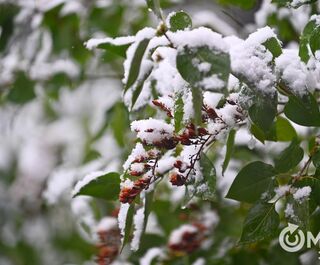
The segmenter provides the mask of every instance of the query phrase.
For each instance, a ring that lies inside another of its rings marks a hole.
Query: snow
[[[134,224],[134,228],[133,237],[131,243],[131,250],[136,251],[139,249],[140,241],[143,232],[144,224],[144,217],[145,219],[144,211],[145,211],[144,207],[139,209],[138,209],[135,215],[134,216],[133,222]]]
[[[190,48],[195,48],[204,46],[208,46],[210,48],[219,52],[228,52],[228,48],[221,35],[215,32],[208,28],[203,27],[199,27],[199,28],[188,31],[179,31],[175,33],[167,32],[168,36],[175,46],[179,48],[182,48],[186,46]]]
[[[285,82],[289,89],[290,89],[297,95],[302,96],[307,93],[308,72],[305,64],[301,60],[298,54],[298,50],[290,50],[284,49],[281,55],[275,59],[276,69],[281,79]]]
[[[161,158],[158,162],[158,167],[157,165],[156,172],[161,175],[167,172],[172,169],[174,164],[176,160],[174,157],[170,156],[168,156]]]
[[[294,212],[293,205],[289,203],[286,205],[285,212],[284,210],[285,216],[286,218],[290,218],[294,219],[296,216]]]
[[[87,175],[81,180],[77,182],[72,192],[73,197],[74,196],[78,193],[79,193],[82,188],[92,181],[95,180],[100,177],[106,174],[108,172],[102,171],[95,171],[97,172],[93,172]]]
[[[214,91],[223,89],[226,85],[224,81],[220,79],[218,75],[216,74],[211,75],[213,76],[207,77],[201,80],[198,84],[201,87],[206,90],[212,90]]]
[[[128,170],[130,166],[135,160],[140,158],[147,157],[147,153],[142,144],[141,143],[137,143],[135,147],[132,151],[125,163],[123,164],[123,168],[124,170]]]
[[[290,193],[291,187],[291,185],[284,185],[282,186],[281,186],[275,189],[275,191],[277,198],[280,198],[284,196],[288,193]]]
[[[308,84],[307,82],[308,88],[309,90],[313,91],[313,89],[317,89],[320,90],[320,51],[316,51],[315,53],[315,57],[311,56],[307,64],[308,72]]]
[[[190,120],[190,119],[194,117],[193,101],[192,94],[190,89],[186,89],[186,91],[182,94],[183,102],[183,119],[185,122]]]
[[[275,91],[274,84],[276,80],[276,76],[274,75],[273,70],[271,66],[273,58],[271,52],[266,49],[262,44],[268,39],[275,36],[274,32],[268,27],[265,27],[249,35],[249,37],[243,42],[230,48],[231,64],[232,71],[238,76],[243,77],[248,80],[249,84],[255,86],[253,87],[267,94],[273,93]]]
[[[43,194],[44,199],[49,203],[47,204],[55,204],[63,193],[67,191],[69,191],[73,184],[75,178],[76,172],[74,169],[65,169],[59,168],[53,171],[51,175],[49,181],[48,179],[47,187],[44,193]]]
[[[205,259],[203,258],[198,258],[197,260],[192,263],[192,265],[205,265],[206,263]]]
[[[117,219],[113,217],[103,217],[105,218],[101,219],[99,223],[97,224],[96,229],[97,232],[105,232],[109,231],[118,227],[117,224]]]
[[[215,12],[208,10],[203,10],[199,11],[196,11],[192,16],[193,25],[196,27],[205,25],[224,35],[233,35],[237,34],[236,30],[228,23],[226,23],[223,18],[222,20]]]
[[[141,41],[145,39],[150,39],[154,37],[156,33],[155,29],[151,28],[144,28],[137,33],[135,37],[135,41],[128,49],[126,53],[126,59],[123,65],[124,65],[124,74],[123,83],[127,83],[128,78],[130,69],[131,69],[132,61],[136,51]],[[150,60],[143,59],[141,63],[139,76],[138,79],[139,79],[144,76],[146,72],[150,67]]]
[[[134,186],[134,182],[132,180],[128,179],[124,180],[126,181],[121,182],[121,188],[132,188]]]
[[[198,70],[201,72],[205,73],[209,72],[211,68],[211,64],[207,62],[203,62],[199,64],[199,62],[197,58],[194,58],[197,60],[192,62],[193,64],[193,65],[197,66]]]
[[[293,7],[297,7],[301,5],[305,4],[310,0],[291,0],[293,1],[289,4]]]
[[[310,21],[315,21],[318,26],[320,26],[320,15],[313,15],[310,17]]]
[[[309,197],[312,190],[311,187],[307,186],[305,186],[305,187],[297,189],[293,195],[293,198],[299,202],[300,203],[301,203]]]
[[[122,236],[122,241],[125,234],[126,221],[127,215],[130,205],[131,204],[125,203],[126,204],[121,203],[120,208],[118,215],[118,224],[120,231],[120,232]]]
[[[203,103],[207,106],[211,108],[215,109],[220,101],[223,98],[223,94],[219,93],[212,92],[206,91],[203,95]]]
[[[262,27],[266,25],[268,18],[272,15],[276,16],[280,21],[285,19],[289,21],[293,26],[293,27],[299,34],[303,29],[308,22],[311,11],[310,5],[305,5],[298,8],[292,8],[292,6],[278,8],[276,4],[272,3],[271,4],[271,0],[264,0],[259,10],[255,14],[255,20],[258,27]]]
[[[134,36],[125,36],[127,37],[110,38],[109,37],[103,38],[94,38],[90,39],[86,42],[83,44],[85,45],[87,49],[91,50],[98,47],[99,45],[104,44],[109,44],[117,46],[121,46],[125,45],[130,44],[136,41],[136,37]]]
[[[160,257],[164,255],[164,251],[160,248],[159,248],[156,247],[148,249],[148,250],[142,258],[140,258],[139,264],[142,265],[152,265],[155,258]]]
[[[207,209],[204,213],[202,217],[202,224],[208,228],[208,229],[212,229],[218,225],[220,219],[217,213],[214,211]]]
[[[151,79],[156,81],[157,85],[157,89],[160,95],[171,96],[175,93],[179,93],[183,91],[186,83],[181,76],[178,71],[176,67],[176,62],[177,50],[169,47],[158,47],[152,55],[152,58],[154,62],[154,69],[151,75]],[[159,62],[158,58],[162,58]]]
[[[257,30],[257,31],[249,35],[249,36],[246,41],[247,43],[256,44],[262,44],[268,40],[268,39],[275,38],[277,39],[277,37],[273,30],[268,26],[267,26]]]
[[[145,168],[145,164],[143,163],[133,163],[132,165],[131,163],[130,170],[132,171],[139,172],[143,172]]]
[[[177,229],[173,230],[170,235],[169,240],[169,244],[179,244],[183,239],[183,235],[186,233],[197,233],[198,231],[197,227],[196,227],[192,225],[187,224],[183,225]]]
[[[173,136],[174,128],[171,124],[168,124],[162,120],[152,119],[154,118],[150,118],[146,120],[141,120],[133,121],[131,124],[131,130],[137,132],[137,137],[144,141],[148,144],[152,144],[156,142],[161,142],[162,140],[171,138]]]

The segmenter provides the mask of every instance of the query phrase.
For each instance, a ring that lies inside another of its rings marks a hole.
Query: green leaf
[[[284,112],[287,117],[292,121],[300,125],[307,126],[320,126],[320,115],[319,108],[317,102],[315,98],[311,93],[308,93],[300,97],[292,95],[289,97],[289,101],[286,105],[284,109]]]
[[[140,95],[143,88],[144,84],[146,80],[150,75],[152,71],[152,67],[151,67],[142,78],[142,79],[137,81],[136,85],[133,89],[132,99],[131,108],[131,110],[134,106],[137,100]]]
[[[12,102],[19,104],[23,104],[26,103],[35,98],[36,95],[34,90],[35,84],[35,82],[31,80],[26,77],[25,73],[21,72],[19,72],[13,85],[10,89],[8,95],[7,94],[7,99]]]
[[[320,50],[320,28],[319,26],[315,28],[312,33],[310,37],[310,41],[309,42],[312,53],[315,55],[315,52],[319,50]]]
[[[265,95],[260,95],[256,98],[254,103],[249,109],[249,115],[251,120],[261,131],[265,133],[269,132],[273,124],[273,122],[277,114],[277,94],[267,96]]]
[[[218,0],[219,5],[220,4],[227,5],[233,5],[241,7],[239,8],[248,9],[252,9],[256,3],[256,0],[244,0],[246,1],[240,0]]]
[[[174,119],[175,131],[177,134],[180,130],[182,126],[182,122],[184,113],[184,103],[182,97],[182,95],[177,95],[176,100],[175,98],[174,113]]]
[[[275,58],[281,55],[282,53],[282,49],[280,44],[278,40],[274,37],[273,37],[271,38],[270,38],[261,45],[263,45],[271,52],[274,58]]]
[[[75,197],[81,195],[85,195],[103,199],[108,200],[117,200],[119,195],[120,189],[120,176],[118,173],[112,172],[107,174],[98,177],[92,180],[85,185],[81,187],[79,191],[73,196]]]
[[[297,138],[297,134],[294,128],[288,120],[280,116],[278,116],[276,122],[276,135],[277,141],[291,141],[295,138]]]
[[[180,12],[175,12],[174,14],[170,15],[169,20],[169,26],[171,31],[175,32],[179,30],[182,30],[193,27],[192,26],[192,21],[189,15],[183,11],[178,11]]]
[[[126,244],[130,241],[130,239],[132,232],[133,220],[135,209],[135,203],[131,203],[128,210],[126,218],[124,233],[124,235],[120,252],[121,253]]]
[[[250,131],[255,138],[259,140],[263,145],[266,139],[265,133],[257,126],[255,124],[251,124]]]
[[[153,11],[153,12],[158,18],[163,20],[163,16],[162,11],[160,5],[160,1],[158,0],[146,0],[148,8]]]
[[[257,202],[250,210],[245,220],[240,241],[240,243],[250,243],[259,241],[265,239],[270,238],[276,234],[280,222],[280,218],[275,210],[274,204],[267,203],[263,202]]]
[[[121,45],[115,45],[111,43],[102,43],[98,45],[97,44],[97,48],[103,49],[110,52],[120,56],[124,58],[126,57],[126,52],[129,47],[131,44],[132,43]]]
[[[150,39],[143,39],[143,40],[139,42],[133,56],[130,67],[127,81],[125,87],[125,92],[135,83],[139,75],[141,64],[143,57],[150,41]]]
[[[225,88],[229,77],[230,71],[230,59],[229,54],[218,51],[213,50],[206,46],[195,48],[189,49],[191,48],[185,47],[179,52],[177,58],[177,68],[182,77],[192,86],[200,88],[217,92],[221,92],[222,91],[226,93],[226,89]],[[201,71],[198,66],[204,63],[210,65],[210,68],[205,71]],[[217,79],[217,82],[206,82],[207,78],[213,78],[213,80]]]
[[[302,159],[303,159],[304,153],[303,149],[300,147],[299,143],[295,140],[283,151],[282,151],[280,155],[275,160],[275,169],[280,173],[285,173],[297,166]]]
[[[232,184],[226,197],[226,198],[233,199],[239,201],[245,202],[252,203],[260,199],[263,193],[269,190],[271,185],[274,183],[272,177],[276,175],[276,171],[271,165],[258,161],[249,164],[242,168],[236,177]]]
[[[110,125],[114,136],[119,146],[124,147],[126,143],[127,139],[126,136],[126,132],[129,131],[129,124],[130,124],[128,111],[125,105],[124,104],[119,102],[120,103],[115,104],[115,105],[110,112],[110,117],[107,117],[108,120],[110,120]]]
[[[320,170],[320,149],[318,149],[312,156],[312,161],[315,167]]]
[[[193,87],[191,88],[192,92],[192,97],[194,112],[194,119],[195,125],[200,125],[202,122],[202,113],[203,97],[201,89],[197,87]]]
[[[149,215],[152,209],[154,195],[154,191],[149,191],[151,192],[147,192],[145,196],[144,209],[144,217],[143,232],[145,231],[147,224]]]
[[[309,52],[309,44],[310,38],[317,27],[316,21],[314,20],[310,20],[305,27],[300,37],[299,51],[299,55],[303,62],[307,63],[310,57]]]
[[[200,197],[204,200],[214,200],[215,196],[216,180],[216,173],[215,168],[213,164],[209,158],[203,153],[201,156],[200,163],[201,169],[202,167],[203,180],[197,183],[196,184],[196,196]]]
[[[227,141],[226,149],[226,153],[224,161],[222,167],[222,173],[223,175],[226,170],[230,161],[232,153],[234,148],[234,144],[236,132],[235,130],[231,130],[229,133]]]

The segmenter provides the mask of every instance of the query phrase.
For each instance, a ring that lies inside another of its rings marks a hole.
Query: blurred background
[[[95,240],[92,231],[100,218],[114,211],[118,206],[85,197],[72,198],[71,191],[75,183],[89,173],[97,170],[118,171],[134,145],[134,139],[129,131],[129,118],[146,116],[152,110],[147,108],[144,112],[129,114],[122,101],[122,67],[123,59],[103,51],[88,51],[83,44],[90,38],[125,36],[134,34],[145,26],[157,27],[157,20],[147,9],[144,0],[0,0],[0,265],[31,265],[94,264],[93,258],[96,253]],[[280,13],[270,1],[240,0],[164,0],[161,4],[166,14],[174,10],[186,10],[192,18],[194,26],[204,25],[224,35],[236,35],[244,38],[251,32],[267,24],[274,26],[285,45],[296,45],[295,41],[309,18],[311,7],[305,6],[295,10],[283,8]],[[220,264],[260,264],[260,256],[250,250],[234,250],[231,246],[239,236],[243,209],[229,202],[219,217],[224,226],[219,228],[216,237],[225,247],[213,250],[222,258]],[[231,168],[219,185],[222,191],[242,163],[258,157],[263,158],[267,152],[272,152],[272,147],[265,149],[256,147],[253,140],[245,136],[236,138],[238,145]],[[128,259],[133,264],[140,264],[139,260],[151,246],[166,244],[160,235],[148,238],[139,253],[126,255],[118,264],[126,264]],[[185,210],[170,209],[165,199],[159,202],[157,216],[175,213],[186,214]],[[279,255],[282,261],[275,260],[273,264],[299,264],[298,260]],[[269,248],[263,255],[271,255],[276,251]],[[222,236],[227,233],[234,238],[226,240]],[[316,260],[309,258],[310,264],[315,264]],[[170,231],[169,224],[162,229]]]

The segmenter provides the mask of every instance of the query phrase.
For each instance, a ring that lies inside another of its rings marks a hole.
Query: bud
[[[180,173],[184,173],[187,169],[189,167],[188,164],[180,160],[178,160],[174,163],[174,167],[178,169]]]
[[[152,103],[156,106],[160,108],[161,110],[165,111],[168,117],[173,118],[173,116],[170,109],[163,103],[157,100],[153,100]]]
[[[185,176],[184,176],[181,174],[176,173],[172,173],[170,176],[170,181],[172,185],[177,186],[181,186],[185,184],[186,180]]]
[[[198,128],[198,132],[199,136],[204,136],[209,134],[209,132],[204,128],[200,128],[202,127]]]

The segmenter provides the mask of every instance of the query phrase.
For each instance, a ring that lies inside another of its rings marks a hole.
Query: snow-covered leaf
[[[285,217],[286,217],[287,222],[294,224],[299,226],[299,229],[301,229],[304,231],[308,231],[309,229],[309,201],[307,200],[302,201],[304,202],[300,202],[294,199],[292,195],[289,195],[286,199]]]
[[[273,93],[273,94],[268,96],[260,93],[257,93],[257,97],[253,100],[255,100],[253,104],[249,109],[249,114],[250,118],[255,125],[262,131],[266,133],[271,130],[272,125],[277,113],[277,94]]]
[[[189,15],[183,11],[178,11],[180,12],[175,12],[169,15],[168,19],[169,21],[169,29],[173,32],[175,32],[179,30],[182,30],[193,27],[192,26],[192,21]]]
[[[200,160],[200,164],[202,169],[203,179],[203,180],[198,183],[196,183],[196,197],[200,197],[204,200],[214,200],[215,196],[216,180],[216,173],[215,168],[213,164],[209,158],[203,153]]]
[[[197,87],[202,89],[220,92],[226,92],[225,90],[227,82],[230,72],[230,59],[228,54],[221,51],[215,50],[206,46],[196,48],[192,48],[185,47],[178,53],[177,60],[177,68],[182,77],[194,87]]]
[[[175,132],[179,132],[182,126],[182,122],[184,113],[184,105],[182,97],[182,95],[177,95],[177,98],[175,99],[174,112],[174,116]]]
[[[126,215],[125,225],[124,229],[124,233],[122,241],[121,251],[120,251],[121,253],[123,249],[130,240],[130,238],[132,234],[133,219],[135,210],[135,203],[134,203],[130,204],[130,205]]]
[[[315,20],[310,20],[305,27],[300,37],[299,51],[299,55],[303,62],[307,63],[310,57],[309,52],[309,46],[310,38],[313,34],[313,33],[318,26]]]
[[[272,37],[263,43],[263,44],[272,54],[274,58],[280,56],[282,53],[282,49],[280,44],[278,40],[274,37]]]
[[[141,63],[143,59],[144,55],[150,41],[150,39],[146,38],[139,42],[139,43],[137,46],[133,56],[128,74],[128,78],[125,85],[125,92],[136,82],[140,72]]]

